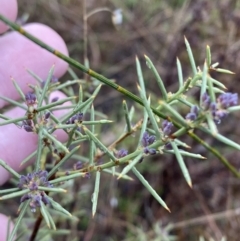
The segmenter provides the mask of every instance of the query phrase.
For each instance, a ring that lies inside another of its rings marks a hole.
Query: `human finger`
[[[1,230],[0,241],[6,241],[7,236],[7,232],[9,219],[8,217],[2,214],[0,214],[0,220]],[[10,223],[10,232],[11,234],[11,230],[13,229],[13,223]]]
[[[17,8],[18,10],[17,0],[0,0],[0,14],[4,15],[6,17],[10,20],[15,21],[15,20],[17,16]],[[6,31],[9,27],[2,22],[0,20],[0,34]]]
[[[16,100],[19,97],[16,90],[12,84],[11,77],[15,79],[24,93],[28,92],[29,90],[28,84],[32,84],[37,83],[35,79],[27,73],[26,68],[31,70],[41,78],[46,79],[50,68],[55,65],[54,75],[58,77],[62,76],[66,71],[68,66],[65,62],[29,40],[17,32],[10,32],[0,38],[0,82],[1,86],[0,90],[0,94]],[[24,29],[47,44],[57,49],[67,55],[69,54],[67,48],[61,37],[53,30],[47,26],[37,23],[25,25]],[[0,100],[0,108],[7,104],[4,100]]]

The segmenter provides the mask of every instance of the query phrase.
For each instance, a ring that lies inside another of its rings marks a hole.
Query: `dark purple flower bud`
[[[42,202],[46,205],[50,203],[49,199],[48,198],[45,194],[41,194],[42,198]]]
[[[35,175],[33,174],[35,173],[28,173],[27,176],[26,176],[29,182],[33,179]]]
[[[199,110],[198,106],[194,105],[191,107],[191,108],[190,112],[196,114],[196,117],[198,115],[199,111]]]
[[[128,150],[124,149],[120,149],[115,155],[117,158],[121,158],[127,155],[128,154]]]
[[[26,94],[25,97],[26,102],[27,106],[35,105],[37,103],[37,99],[35,94],[30,92]]]
[[[66,121],[66,124],[75,124],[75,122],[81,123],[83,119],[83,113],[79,113],[75,115],[70,118],[68,118],[70,119]]]
[[[224,94],[218,98],[218,100],[220,104],[221,108],[226,109],[229,107],[229,95],[228,97],[227,93]]]
[[[199,112],[199,108],[198,107],[194,105],[193,107],[192,105],[190,112],[186,115],[185,119],[187,120],[194,121],[196,120]]]
[[[38,190],[38,184],[35,182],[31,182],[28,186],[28,188],[32,191]]]
[[[191,112],[187,114],[185,118],[187,120],[193,121],[197,119],[197,115],[195,113],[191,113]]]
[[[28,193],[26,194],[25,194],[21,197],[20,202],[21,203],[29,199],[30,199],[30,197]]]
[[[172,150],[172,146],[170,142],[169,142],[167,143],[166,143],[164,147],[166,148],[164,149],[171,150]]]
[[[47,178],[48,174],[49,173],[45,170],[41,170],[37,173],[38,177],[43,177]]]
[[[29,126],[23,125],[23,129],[27,132],[33,132],[34,131],[33,127]]]
[[[23,188],[27,185],[29,181],[27,177],[23,175],[22,174],[19,180],[18,187],[22,189]]]
[[[41,203],[41,201],[42,197],[38,194],[32,196],[32,201],[35,202],[36,206],[40,207]]]
[[[51,101],[51,103],[57,102],[59,98],[60,97],[54,97]]]
[[[22,123],[22,127],[25,131],[29,132],[33,132],[34,131],[33,124],[31,120],[24,120]]]
[[[155,136],[152,135],[151,137],[148,133],[149,132],[144,132],[141,142],[143,147],[145,147],[151,145],[155,140],[156,139]]]
[[[51,82],[52,83],[57,83],[58,82],[58,78],[56,76],[52,75]]]
[[[157,153],[156,149],[150,148],[149,147],[148,151],[150,155],[155,155]]]
[[[153,144],[156,139],[156,137],[152,135],[153,136],[149,136],[148,141],[148,145],[149,145]]]
[[[204,110],[208,110],[211,102],[210,96],[206,93],[204,93],[201,100],[202,100],[202,107]]]
[[[217,108],[217,104],[214,102],[212,102],[209,107],[210,110],[212,114],[212,116],[215,116],[216,114]]]
[[[39,185],[43,185],[47,182],[47,178],[43,176],[41,177],[39,177]]]
[[[155,155],[157,153],[156,149],[151,148],[147,147],[146,146],[143,150],[144,153],[146,154]]]
[[[49,112],[45,113],[45,117],[44,115],[45,120],[49,119],[49,118],[51,114],[51,112]]]
[[[168,125],[169,121],[168,120],[164,120],[162,123],[162,129],[166,127]]]
[[[202,101],[204,102],[209,100],[210,98],[208,94],[207,93],[206,91],[202,96]]]
[[[145,154],[149,154],[149,148],[147,147],[146,146],[143,150],[143,151]]]
[[[78,162],[74,164],[73,169],[75,170],[79,170],[83,168],[83,163],[80,161],[78,161]]]
[[[77,119],[77,116],[75,114],[71,119],[71,124],[74,124]]]
[[[142,146],[144,147],[148,146],[148,144],[149,134],[146,132],[144,132],[141,142],[142,142]]]
[[[164,120],[162,124],[163,129],[163,133],[165,136],[169,136],[170,135],[172,131],[173,125],[172,123],[166,120]]]
[[[48,180],[47,181],[47,176],[40,176],[42,177],[38,177],[38,179],[39,185],[51,188],[52,186],[53,188],[53,184],[50,184]],[[45,172],[47,173],[48,172],[44,171]]]
[[[91,176],[90,173],[85,173],[85,177],[84,175],[85,178],[90,179]]]

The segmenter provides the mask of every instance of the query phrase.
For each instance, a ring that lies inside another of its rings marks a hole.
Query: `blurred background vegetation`
[[[135,63],[135,55],[140,56],[147,88],[156,101],[161,97],[156,89],[156,83],[150,70],[146,66],[143,56],[145,54],[150,57],[157,68],[169,91],[176,91],[178,84],[176,61],[177,56],[181,61],[185,79],[192,75],[184,42],[185,35],[192,47],[196,62],[202,69],[204,61],[206,44],[211,47],[213,62],[219,62],[221,67],[234,71],[236,75],[214,74],[213,77],[219,79],[228,87],[229,91],[240,93],[239,77],[240,71],[240,0],[198,0],[194,1],[186,0],[85,0],[31,0],[19,0],[20,11],[18,17],[18,22],[24,24],[28,22],[38,22],[48,25],[57,31],[67,43],[70,56],[83,63],[84,50],[83,43],[84,30],[83,17],[84,9],[88,13],[95,9],[102,8],[107,8],[113,11],[121,7],[123,15],[123,24],[116,28],[112,22],[111,13],[107,11],[99,12],[88,18],[87,25],[88,49],[87,53],[91,68],[114,80],[121,85],[137,94],[136,88],[137,78]],[[161,207],[138,181],[115,180],[108,175],[104,177],[101,183],[98,210],[94,219],[91,215],[91,196],[94,178],[82,181],[76,186],[76,192],[81,194],[79,203],[73,203],[76,199],[67,202],[71,212],[78,210],[80,219],[79,223],[74,225],[65,224],[60,222],[58,226],[72,229],[72,233],[67,237],[58,237],[57,240],[72,240],[77,234],[78,240],[86,241],[93,240],[115,241],[120,240],[168,240],[163,237],[169,237],[166,225],[173,224],[170,235],[175,235],[177,240],[183,241],[190,240],[198,240],[199,236],[203,236],[207,240],[220,240],[223,235],[230,241],[239,240],[239,228],[240,222],[239,213],[240,201],[239,180],[234,177],[216,158],[209,154],[198,144],[189,139],[184,139],[192,148],[193,152],[202,154],[208,158],[206,161],[185,159],[189,169],[194,185],[192,190],[187,186],[180,169],[174,157],[170,156],[158,156],[149,161],[145,160],[138,167],[171,209],[171,214]],[[95,103],[96,109],[102,111],[114,120],[122,118],[121,104],[123,99],[121,95],[105,86]],[[240,114],[230,115],[220,126],[221,133],[238,142],[240,131],[238,124]],[[225,147],[208,136],[202,136],[208,143],[215,146],[235,167],[240,168],[239,157],[239,152]],[[114,135],[113,130],[106,129],[101,138],[111,142]],[[130,149],[134,137],[124,144]],[[82,73],[76,72],[80,79],[84,77]],[[70,79],[67,74],[63,79]],[[139,116],[143,113],[139,110]]]

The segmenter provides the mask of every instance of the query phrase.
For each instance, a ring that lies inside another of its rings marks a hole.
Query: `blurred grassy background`
[[[123,1],[113,0],[86,0],[86,8],[87,12],[103,7],[112,10],[121,8],[123,12],[123,23],[117,30],[111,20],[111,12],[100,12],[88,18],[88,55],[91,68],[113,79],[131,91],[136,92],[137,77],[135,67],[135,55],[139,56],[142,63],[147,88],[157,99],[159,94],[152,74],[145,64],[143,54],[149,56],[157,68],[169,91],[175,91],[178,85],[176,63],[177,55],[182,64],[184,77],[191,76],[191,71],[184,43],[184,36],[186,36],[192,47],[197,65],[202,66],[205,58],[205,46],[210,45],[212,52],[212,61],[220,63],[220,67],[232,70],[236,76],[215,74],[214,77],[222,81],[231,91],[240,93],[239,77],[240,71],[240,1],[234,0],[214,0],[210,1],[202,0],[193,1],[187,0],[170,0],[166,1],[154,0],[127,0]],[[101,184],[100,200],[96,217],[91,218],[91,204],[90,195],[83,194],[79,203],[72,203],[72,209],[82,211],[80,222],[73,227],[72,236],[57,240],[72,240],[77,233],[79,240],[92,240],[126,240],[166,240],[160,238],[160,234],[164,234],[164,230],[159,231],[155,225],[160,224],[164,227],[171,222],[175,225],[171,234],[177,236],[178,241],[197,240],[200,235],[204,236],[209,241],[211,236],[217,241],[224,235],[231,241],[239,240],[239,228],[240,220],[236,212],[233,216],[230,210],[240,207],[239,194],[239,187],[240,181],[235,178],[213,157],[208,155],[203,148],[191,140],[187,140],[193,151],[209,157],[207,161],[187,159],[187,164],[193,179],[194,187],[192,191],[186,184],[176,161],[172,156],[164,157],[158,156],[150,162],[144,161],[139,167],[151,184],[166,202],[171,210],[171,214],[164,210],[138,182],[116,181],[107,176]],[[19,0],[19,22],[24,22],[27,15],[27,22],[38,22],[48,25],[57,31],[67,43],[70,56],[83,63],[83,0],[41,0],[35,1]],[[96,107],[100,110],[116,119],[121,117],[121,95],[104,86],[102,97],[97,99]],[[221,133],[228,135],[232,139],[239,142],[238,114],[230,116],[221,126]],[[239,153],[222,145],[208,137],[204,137],[210,144],[220,148],[223,155],[227,157],[230,162],[239,168]],[[88,190],[92,194],[92,186],[89,180],[79,184],[78,190]],[[223,212],[218,220],[212,218],[213,213]],[[192,220],[201,216],[203,220]],[[82,73],[77,72],[78,76],[83,77]],[[106,137],[113,134],[107,132]],[[131,139],[127,144],[131,146]]]

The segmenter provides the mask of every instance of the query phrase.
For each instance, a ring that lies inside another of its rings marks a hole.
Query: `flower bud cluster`
[[[22,175],[19,180],[18,187],[21,189],[29,189],[30,191],[29,193],[25,194],[22,196],[20,201],[23,202],[27,200],[31,199],[30,205],[32,213],[33,212],[35,212],[37,207],[41,207],[41,202],[45,204],[49,203],[47,196],[44,191],[42,191],[38,190],[38,186],[42,186],[50,188],[54,186],[48,182],[47,178],[48,172],[46,171],[40,170],[40,171],[29,173],[25,176],[26,175]]]
[[[238,95],[235,93],[233,93],[227,92],[222,94],[217,98],[217,102],[211,102],[210,98],[206,92],[202,97],[202,106],[203,110],[209,110],[211,113],[213,117],[215,122],[219,124],[221,122],[221,118],[222,119],[228,115],[228,110],[226,110],[230,107],[235,106],[238,104]]]
[[[152,148],[147,147],[152,144],[153,144],[156,139],[156,137],[152,135],[151,136],[147,133],[149,132],[144,132],[141,142],[143,147],[144,147],[144,153],[147,154],[153,155],[156,154],[156,149]]]
[[[217,98],[219,104],[222,109],[226,109],[230,107],[235,106],[238,104],[238,97],[237,93],[233,93],[235,94],[229,92],[225,92],[227,93],[221,94],[218,98],[218,100]]]
[[[41,191],[40,192],[34,193],[28,193],[22,196],[20,201],[21,203],[25,201],[30,199],[31,200],[29,205],[31,209],[32,212],[36,212],[36,208],[40,207],[42,203],[46,205],[50,203],[46,194],[44,193],[46,192]]]

